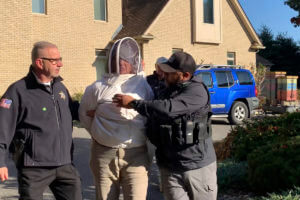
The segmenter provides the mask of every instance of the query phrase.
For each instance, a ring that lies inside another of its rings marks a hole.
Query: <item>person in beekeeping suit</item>
[[[94,178],[97,199],[108,199],[110,200],[119,199],[120,189],[121,185],[125,199],[135,199],[137,200],[146,199],[148,183],[148,177],[147,172],[150,165],[149,157],[146,143],[145,128],[146,119],[133,109],[127,109],[118,107],[111,101],[114,95],[119,93],[133,96],[137,99],[151,100],[153,97],[153,93],[143,74],[140,52],[137,42],[131,38],[127,37],[115,42],[111,49],[108,64],[108,72],[102,78],[86,88],[85,92],[82,98],[79,110],[79,117],[82,124],[92,136],[90,165]]]

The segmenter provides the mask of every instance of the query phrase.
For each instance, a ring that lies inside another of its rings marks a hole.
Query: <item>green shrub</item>
[[[300,113],[289,113],[276,117],[266,117],[259,119],[255,119],[252,121],[245,122],[243,125],[235,127],[232,132],[233,138],[231,149],[231,156],[235,159],[241,161],[246,161],[247,157],[252,151],[265,145],[283,142],[294,136],[300,135]]]
[[[222,192],[229,189],[235,189],[242,190],[248,188],[247,177],[247,163],[245,162],[236,162],[232,160],[225,160],[225,161],[218,163],[217,177],[218,179],[218,189],[221,193]]]
[[[251,200],[299,200],[300,198],[300,187],[295,187],[294,189],[284,192],[280,193],[282,194],[271,193],[273,194],[268,194],[268,196],[266,197],[258,197]]]
[[[289,113],[276,117],[266,117],[246,122],[240,126],[236,126],[230,134],[226,137],[225,142],[227,150],[225,153],[231,157],[236,163],[248,161],[247,172],[241,172],[243,174],[248,183],[241,183],[241,175],[239,169],[235,169],[230,165],[219,166],[218,173],[218,178],[220,189],[227,189],[229,184],[230,185],[246,186],[250,190],[265,194],[267,192],[278,191],[291,188],[294,186],[300,186],[300,132],[300,113]]]
[[[249,180],[249,184],[253,190],[260,193],[271,192],[286,189],[292,188],[294,186],[300,186],[300,136],[290,137],[288,141],[281,141],[280,143],[276,143],[265,145],[255,150],[248,156]]]
[[[81,92],[77,92],[72,95],[72,99],[73,101],[77,101],[80,102],[83,95],[83,93]]]

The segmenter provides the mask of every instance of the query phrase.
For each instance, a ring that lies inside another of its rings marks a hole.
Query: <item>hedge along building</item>
[[[198,64],[202,62],[216,64],[236,64],[248,66],[255,63],[256,52],[263,47],[258,37],[237,0],[99,0],[89,1],[79,0],[75,1],[51,0],[37,0],[27,1],[16,0],[12,1],[0,1],[0,17],[1,23],[0,42],[0,71],[0,93],[3,93],[10,84],[26,75],[31,62],[30,53],[33,43],[42,40],[53,42],[58,45],[64,64],[61,74],[71,93],[83,91],[86,86],[101,76],[106,69],[106,65],[110,44],[117,39],[128,36],[133,37],[138,41],[146,66],[146,73],[150,74],[154,69],[154,61],[161,56],[169,57],[175,51],[185,51],[191,53]]]

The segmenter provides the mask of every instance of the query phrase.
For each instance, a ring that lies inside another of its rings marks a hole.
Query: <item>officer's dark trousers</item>
[[[82,200],[81,185],[79,174],[73,165],[69,164],[70,165],[66,165],[58,167],[24,167],[18,169],[18,177],[20,200],[43,200],[43,193],[48,185],[57,200]]]

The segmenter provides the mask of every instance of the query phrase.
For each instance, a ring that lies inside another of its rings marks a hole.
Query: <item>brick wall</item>
[[[1,90],[0,96],[11,83],[16,80],[24,76],[27,72],[29,64],[30,56],[31,37],[30,35],[31,31],[30,27],[31,23],[31,19],[27,12],[28,9],[31,14],[31,4],[26,1],[17,1],[1,1],[0,10],[0,51],[0,92]],[[27,64],[24,66],[25,62]]]
[[[27,74],[31,60],[30,55],[33,43],[42,40],[49,41],[57,45],[63,58],[63,67],[61,71],[61,75],[64,79],[64,83],[69,89],[71,93],[83,91],[86,86],[96,80],[96,70],[93,66],[95,59],[95,48],[103,49],[107,46],[113,34],[117,28],[122,22],[121,0],[108,0],[107,9],[108,7],[108,22],[94,20],[94,14],[93,1],[79,0],[75,1],[55,0],[47,0],[47,15],[32,13],[31,1],[12,0],[14,1],[1,1],[0,6],[0,19],[1,23],[0,28],[0,71],[0,93],[2,94],[11,83],[21,78]]]
[[[79,0],[75,1],[53,0],[47,0],[47,14],[45,15],[32,13],[31,1],[12,0],[14,1],[1,1],[0,6],[0,19],[1,23],[0,28],[0,94],[2,94],[10,84],[26,75],[31,62],[30,58],[30,54],[33,43],[42,40],[50,41],[57,45],[63,58],[63,68],[61,72],[64,82],[69,89],[71,93],[83,91],[87,85],[96,80],[96,70],[93,64],[95,61],[95,48],[103,49],[107,46],[113,34],[117,28],[122,22],[121,0],[108,0],[108,22],[96,21],[93,14],[93,1]],[[173,48],[182,48],[183,50],[192,54],[198,64],[203,61],[204,63],[223,64],[227,64],[227,51],[236,52],[236,58],[237,64],[248,66],[255,63],[255,53],[248,51],[251,43],[249,38],[240,22],[227,2],[222,0],[222,43],[218,45],[214,44],[192,43],[191,1],[187,0],[171,0],[154,24],[150,27],[149,32],[156,38],[143,45],[143,53],[146,66],[146,74],[151,74],[154,69],[154,63],[157,58],[161,56],[170,57]]]

